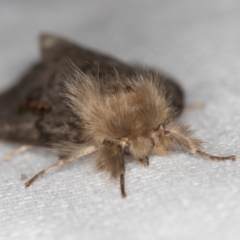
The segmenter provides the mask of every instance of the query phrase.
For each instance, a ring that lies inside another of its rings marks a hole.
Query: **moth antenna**
[[[206,153],[199,150],[197,150],[196,153],[201,156],[207,159],[212,160],[216,160],[220,161],[225,160],[235,160],[236,158],[236,156],[234,155],[223,157],[216,156],[210,155]]]
[[[96,147],[90,146],[80,153],[76,154],[78,155],[73,155],[66,158],[60,158],[58,162],[50,166],[43,170],[38,173],[33,177],[25,183],[25,187],[29,187],[36,179],[45,174],[51,171],[55,168],[59,166],[63,166],[78,159],[79,158],[94,152],[98,149],[94,148]]]
[[[120,186],[122,198],[125,198],[127,196],[125,190],[125,181],[124,174],[120,174]]]

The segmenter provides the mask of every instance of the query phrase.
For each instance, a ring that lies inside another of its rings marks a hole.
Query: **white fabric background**
[[[187,104],[205,103],[204,110],[186,111],[181,118],[186,121],[197,131],[195,135],[207,142],[205,150],[210,153],[222,155],[235,154],[239,157],[240,109],[240,2],[236,0],[167,0],[129,1],[98,0],[38,1],[26,0],[18,1],[0,0],[0,86],[1,92],[15,82],[20,74],[39,56],[37,41],[38,34],[44,31],[53,32],[126,61],[156,66],[177,79],[185,89]],[[166,157],[151,157],[149,168],[144,168],[136,163],[130,163],[127,167],[126,185],[128,196],[124,201],[120,196],[118,182],[110,182],[107,175],[97,172],[90,158],[82,159],[64,168],[47,175],[36,182],[28,189],[24,188],[20,175],[25,172],[29,177],[58,159],[44,149],[34,149],[17,157],[8,163],[0,161],[0,239],[39,239],[74,239],[104,240],[165,239],[182,240],[203,239],[219,240],[226,239],[240,239],[240,159],[234,162],[211,162],[183,152],[175,152]],[[18,146],[0,142],[0,158]]]

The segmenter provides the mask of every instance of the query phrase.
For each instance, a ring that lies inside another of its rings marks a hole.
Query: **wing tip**
[[[39,38],[40,42],[41,49],[45,50],[53,48],[58,42],[62,40],[62,39],[58,37],[55,35],[50,34],[46,33],[42,33],[44,34],[41,34]]]

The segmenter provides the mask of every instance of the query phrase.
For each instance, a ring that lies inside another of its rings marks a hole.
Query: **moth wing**
[[[68,59],[76,66],[84,72],[89,72],[98,76],[115,75],[117,70],[118,74],[122,74],[125,76],[131,76],[135,74],[140,71],[139,67],[129,65],[125,64],[119,60],[100,53],[99,52],[90,50],[79,46],[56,36],[48,34],[42,34],[40,38],[42,56],[45,61],[53,61],[60,60],[64,62]],[[159,77],[159,80],[165,79],[165,85],[167,97],[172,105],[176,108],[178,116],[182,112],[184,105],[184,97],[182,89],[175,83],[175,81],[164,75],[152,69],[145,69]]]
[[[130,66],[125,64],[120,61],[101,53],[82,47],[71,42],[55,36],[48,34],[42,34],[40,37],[40,44],[42,56],[43,61],[49,62],[62,62],[66,63],[67,60],[69,67],[69,62],[72,62],[76,67],[80,69],[84,72],[91,71],[96,74],[103,73],[107,74],[115,73],[115,69],[119,70],[125,73],[134,71],[134,68]]]
[[[68,107],[62,95],[65,79],[61,73],[71,73],[73,65],[80,69],[84,72],[94,74],[97,76],[116,75],[116,70],[126,76],[136,74],[136,68],[125,64],[120,61],[105,55],[76,45],[70,42],[48,34],[44,34],[40,36],[40,45],[42,57],[41,61],[32,67],[14,87],[0,96],[0,138],[10,141],[20,142],[26,144],[49,146],[59,141],[68,141],[78,143],[85,141],[81,137],[81,123],[79,120]],[[182,92],[178,85],[167,79],[165,83],[168,96],[172,97],[172,104],[179,105],[183,98]],[[162,78],[160,74],[158,78]]]
[[[26,144],[50,146],[54,142],[60,140],[67,140],[66,137],[70,138],[71,132],[76,132],[76,118],[74,118],[64,102],[60,93],[62,90],[62,82],[61,77],[58,79],[58,70],[49,63],[41,62],[30,69],[30,70],[21,80],[18,84],[4,94],[0,96],[0,138],[11,141]]]

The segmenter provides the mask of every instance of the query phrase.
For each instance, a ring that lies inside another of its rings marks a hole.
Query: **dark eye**
[[[126,145],[123,147],[123,151],[125,155],[130,155],[129,147],[130,146]]]

